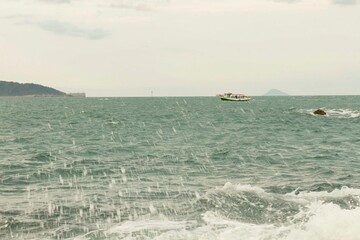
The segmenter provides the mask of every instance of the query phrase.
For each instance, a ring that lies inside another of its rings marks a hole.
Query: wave
[[[357,240],[360,233],[358,226],[360,219],[360,208],[349,210],[343,210],[339,206],[332,204],[325,204],[318,202],[310,205],[308,211],[301,212],[299,215],[305,215],[309,217],[305,221],[294,223],[289,223],[282,225],[249,223],[228,219],[227,217],[212,211],[205,212],[202,216],[203,223],[201,225],[194,227],[194,223],[189,221],[171,221],[167,220],[149,221],[144,220],[127,222],[111,228],[102,234],[109,239],[123,239],[127,240],[134,239],[150,239],[159,240],[182,239],[198,239],[215,240],[219,239],[246,240],[252,239],[261,240],[337,240],[341,239],[352,240]],[[79,237],[73,239],[75,240],[85,240],[89,234]]]
[[[330,191],[304,191],[297,189],[287,193],[272,192],[259,186],[227,182],[222,186],[212,188],[202,195],[198,194],[189,202],[184,205],[184,211],[165,215],[158,205],[150,204],[149,212],[143,215],[114,219],[110,216],[118,216],[121,212],[102,211],[98,213],[92,208],[87,209],[79,205],[68,209],[63,205],[59,211],[58,207],[53,208],[51,202],[43,209],[39,209],[29,215],[36,214],[38,219],[26,220],[19,215],[14,218],[4,216],[15,216],[5,212],[0,212],[0,237],[6,237],[11,233],[22,234],[23,238],[30,239],[39,239],[39,230],[44,238],[55,238],[79,240],[102,239],[123,239],[127,240],[136,239],[153,239],[158,240],[169,239],[198,239],[281,240],[336,240],[340,239],[353,240],[358,239],[360,232],[358,225],[360,221],[360,189],[344,187]],[[73,217],[81,221],[76,224],[70,224]],[[59,220],[69,222],[69,224],[59,225]],[[194,215],[188,214],[192,211],[198,213]],[[128,209],[130,213],[137,209]]]
[[[217,239],[225,239],[224,236],[230,237],[227,239],[263,239],[290,240],[345,239],[358,239],[360,230],[357,226],[357,222],[360,221],[360,189],[344,187],[329,192],[325,191],[316,192],[302,191],[298,189],[286,194],[281,194],[268,192],[261,188],[256,186],[226,183],[223,187],[218,189],[226,195],[230,193],[235,194],[249,196],[249,193],[256,194],[263,202],[267,202],[268,206],[262,205],[257,205],[257,201],[252,204],[264,209],[262,211],[271,214],[281,213],[286,215],[285,221],[279,222],[272,221],[268,223],[264,222],[260,224],[255,223],[232,221],[222,215],[215,215],[211,212],[204,215],[208,223],[212,225],[225,222],[227,227],[219,234]],[[283,211],[284,206],[292,206]],[[241,233],[243,237],[238,237]]]
[[[114,225],[106,229],[97,230],[75,238],[73,240],[82,240],[93,239],[94,234],[104,236],[108,239],[153,239],[157,240],[172,239],[222,239],[247,240],[251,239],[262,240],[336,240],[340,239],[357,240],[360,233],[358,226],[360,219],[360,189],[354,189],[345,187],[328,192],[302,192],[298,190],[285,194],[273,193],[257,186],[227,183],[223,186],[211,189],[203,196],[199,197],[198,205],[207,202],[208,206],[214,204],[201,214],[198,219],[174,219],[170,216],[159,215],[158,217],[150,216],[143,216],[133,220],[128,220]],[[345,208],[331,200],[346,198],[353,197],[352,207]],[[246,211],[250,211],[254,219],[238,217]],[[283,216],[280,221],[275,221],[274,216]],[[267,217],[265,222],[260,219],[266,215],[274,215]],[[256,211],[262,212],[260,216]],[[223,210],[227,208],[231,211]]]
[[[330,117],[341,118],[356,118],[360,117],[360,111],[352,109],[332,109],[320,108],[323,110],[328,114],[324,116]],[[303,113],[316,116],[315,115],[313,112],[318,109],[297,109],[296,111],[300,113]]]

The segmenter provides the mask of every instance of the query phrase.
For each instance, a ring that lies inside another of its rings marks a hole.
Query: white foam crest
[[[254,193],[263,198],[270,199],[283,199],[284,201],[288,201],[296,203],[303,205],[307,205],[311,203],[319,200],[336,199],[340,199],[348,197],[352,197],[353,198],[358,199],[358,203],[360,204],[360,189],[351,188],[344,186],[340,189],[335,189],[331,192],[323,191],[318,192],[312,191],[313,192],[303,191],[298,191],[298,189],[284,195],[283,194],[271,193],[267,192],[260,187],[254,186],[247,184],[235,184],[228,182],[222,187],[217,187],[216,190],[221,191],[227,193],[239,193],[243,192]]]
[[[208,211],[202,214],[202,221],[198,222],[193,220],[171,221],[166,218],[154,219],[141,219],[133,221],[128,221],[110,228],[103,233],[109,236],[120,236],[121,239],[138,239],[171,240],[181,239],[192,240],[226,240],[230,239],[235,240],[337,240],[341,239],[352,240],[359,240],[360,232],[358,225],[360,221],[360,207],[349,209],[344,209],[334,203],[325,202],[326,199],[333,198],[360,197],[360,189],[355,189],[344,187],[340,189],[336,189],[331,192],[302,192],[296,191],[284,195],[269,193],[260,187],[244,184],[235,184],[228,182],[221,187],[216,188],[216,191],[228,193],[251,192],[266,197],[282,198],[283,200],[297,202],[302,205],[299,212],[294,216],[288,218],[288,221],[274,225],[270,223],[259,224],[240,221],[235,219],[230,219],[214,211]]]
[[[319,108],[323,110],[328,114],[324,116],[326,116],[330,117],[347,118],[355,118],[360,117],[360,111],[351,109],[333,109]],[[297,112],[301,113],[305,113],[313,115],[315,115],[313,112],[318,109],[298,109]]]
[[[167,239],[170,240],[176,239],[225,240],[231,239],[234,240],[341,240],[359,240],[360,232],[359,224],[360,220],[360,208],[349,210],[341,209],[338,205],[331,203],[324,204],[322,201],[312,203],[306,210],[298,214],[308,217],[299,222],[293,223],[285,223],[281,226],[277,226],[270,224],[257,224],[240,222],[235,220],[230,220],[214,212],[207,212],[203,215],[204,225],[194,229],[182,229],[179,231],[174,230],[163,233],[152,239],[161,240]]]
[[[120,234],[136,232],[147,230],[156,230],[160,231],[169,230],[174,230],[185,229],[189,224],[193,224],[195,222],[187,221],[179,221],[159,220],[139,220],[135,221],[127,221],[119,225],[115,226],[111,228],[106,231],[107,234],[122,233]]]
[[[330,109],[325,111],[331,116],[335,116],[347,118],[355,118],[360,116],[360,112],[355,110],[349,109]]]
[[[219,188],[216,189],[219,190],[227,192],[253,192],[259,194],[267,194],[265,191],[265,190],[260,187],[254,186],[247,184],[233,184],[229,182],[227,182],[223,187]]]
[[[295,112],[302,113],[312,114],[314,110],[312,109],[298,109],[292,108],[291,111],[295,110]]]
[[[354,197],[358,197],[360,201],[360,189],[355,189],[344,186],[340,189],[335,189],[331,192],[324,191],[316,192],[309,192],[305,191],[299,192],[296,190],[290,193],[284,195],[297,198],[306,199],[304,200],[312,201],[320,199],[333,198],[339,198],[350,197],[350,196]]]
[[[205,212],[202,216],[203,224],[198,224],[194,221],[145,220],[123,222],[123,224],[113,227],[105,232],[106,236],[113,234],[121,236],[121,239],[140,239],[169,240],[181,239],[192,240],[273,240],[337,240],[341,239],[352,240],[358,240],[360,235],[360,228],[358,227],[360,220],[360,208],[350,209],[352,210],[344,209],[337,205],[332,203],[325,203],[321,201],[316,201],[311,203],[297,214],[298,217],[296,221],[285,222],[281,225],[248,223],[239,221],[233,219],[229,219],[216,212],[211,211]],[[136,232],[142,235],[147,231],[152,231],[151,236],[139,236],[131,234]]]
[[[306,213],[302,213],[310,216],[308,220],[299,224],[291,226],[285,237],[279,238],[279,240],[337,240],[341,239],[352,240],[358,240],[360,235],[360,230],[359,226],[360,218],[360,208],[350,209],[352,210],[341,209],[338,205],[331,203],[324,204],[320,201],[311,204]]]
[[[211,229],[214,229],[218,239],[225,239],[223,240],[230,239],[259,240],[272,239],[279,234],[280,234],[287,228],[280,227],[276,227],[270,224],[256,224],[239,222],[234,220],[229,220],[213,212],[207,212],[203,215],[203,219]]]
[[[163,233],[155,238],[153,239],[160,240],[172,240],[176,239],[197,240],[265,240],[275,239],[274,237],[282,233],[286,229],[281,227],[276,227],[272,225],[259,225],[248,223],[244,223],[233,220],[226,219],[226,218],[214,212],[209,211],[209,212],[204,213],[202,217],[205,223],[205,225],[200,226],[196,228],[189,230],[182,229],[181,231],[170,231]]]

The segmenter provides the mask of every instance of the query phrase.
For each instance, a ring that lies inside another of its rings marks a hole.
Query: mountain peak
[[[277,89],[273,89],[269,90],[266,94],[263,95],[266,96],[288,96],[288,94]]]

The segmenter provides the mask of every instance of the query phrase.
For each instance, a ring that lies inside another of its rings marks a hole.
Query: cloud
[[[130,9],[136,10],[139,11],[145,11],[147,12],[154,11],[156,10],[149,5],[147,4],[136,4],[132,3],[130,4],[118,3],[116,4],[111,4],[111,7],[115,8]]]
[[[152,11],[156,11],[158,7],[165,6],[169,5],[171,2],[171,0],[117,0],[112,2],[111,7],[115,8],[130,9],[140,11],[145,11],[147,12]]]
[[[353,5],[357,4],[357,0],[332,0],[333,3],[339,5]]]
[[[19,19],[24,19],[22,18],[27,17],[27,15],[21,14],[14,14],[12,15],[0,16],[0,21],[1,19],[4,20]]]
[[[332,0],[328,1],[334,3],[332,4],[341,5],[353,5],[357,4],[357,1],[359,0]],[[304,2],[304,0],[271,0],[274,2],[284,2],[289,3]]]
[[[56,21],[45,21],[39,23],[39,27],[44,30],[62,35],[66,35],[74,37],[79,37],[94,40],[102,39],[108,35],[104,30],[97,28],[93,29],[89,29],[83,28],[67,23],[60,22]]]
[[[169,1],[167,5],[163,4],[162,6],[157,7],[157,11],[164,11],[178,13],[208,13],[212,14],[223,13],[229,13],[252,12],[267,12],[282,11],[310,9],[317,7],[321,4],[311,4],[315,1],[323,3],[325,1],[331,1],[329,0],[262,0],[257,1],[251,0],[203,0],[173,0]],[[312,3],[309,5],[309,1]]]
[[[49,21],[44,21],[34,22],[28,21],[21,23],[24,25],[33,25],[37,26],[43,30],[61,35],[64,35],[74,37],[84,38],[92,40],[98,40],[106,37],[108,34],[105,30],[98,28],[91,29],[87,28],[80,27],[69,23],[56,21],[57,20],[47,20]]]
[[[272,0],[275,2],[280,2],[293,3],[301,1],[299,0]]]
[[[60,4],[67,3],[71,3],[71,0],[40,0],[43,2],[53,3]]]

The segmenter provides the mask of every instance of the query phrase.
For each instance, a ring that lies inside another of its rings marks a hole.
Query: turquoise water
[[[360,96],[309,96],[305,97],[255,97],[249,102],[223,102],[214,97],[130,98],[0,98],[0,239],[224,239],[265,240],[320,240],[359,239],[360,201]],[[316,116],[311,113],[318,108],[323,108],[328,116]]]

